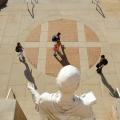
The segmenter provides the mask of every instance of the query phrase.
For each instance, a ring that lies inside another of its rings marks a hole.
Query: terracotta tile
[[[49,21],[48,24],[48,41],[52,41],[51,40],[52,35],[57,34],[55,33],[60,32],[61,34],[61,41],[70,41],[68,42],[73,41],[78,41],[77,26],[77,25],[76,21],[63,19],[58,19],[60,20]]]
[[[42,25],[39,25],[31,31],[26,40],[26,42],[39,42],[40,40],[41,26]]]
[[[61,68],[64,66],[59,62],[58,61],[53,55],[53,50],[50,48],[48,48],[47,51],[46,66],[46,74],[48,74],[52,76],[56,76]],[[80,63],[79,52],[79,48],[66,48],[65,50],[66,56],[70,64],[71,64],[77,67],[78,68],[80,68]],[[64,63],[66,62],[63,61],[62,63],[65,65]],[[60,58],[58,54],[57,56]]]
[[[38,62],[39,48],[25,48],[25,52],[28,60],[36,69],[37,67]]]
[[[84,29],[85,37],[87,42],[98,42],[99,40],[98,36],[97,35],[91,28],[86,25],[84,25]]]
[[[88,55],[89,67],[90,68],[95,65],[98,60],[100,56],[101,50],[101,48],[87,48]]]

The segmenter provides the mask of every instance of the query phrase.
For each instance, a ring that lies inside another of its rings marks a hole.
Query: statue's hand
[[[32,82],[28,82],[27,85],[28,90],[29,89],[32,94],[33,101],[37,104],[39,104],[40,96],[40,95],[37,91],[36,89],[35,91],[35,87],[33,83]]]
[[[28,82],[27,87],[27,88],[31,90],[31,89],[35,89],[34,84],[32,82]]]

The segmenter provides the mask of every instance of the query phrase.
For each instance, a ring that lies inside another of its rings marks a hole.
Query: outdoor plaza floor
[[[5,98],[9,89],[12,88],[20,105],[24,112],[28,120],[40,120],[40,116],[35,110],[31,95],[27,88],[27,81],[29,78],[34,80],[40,93],[47,91],[51,93],[58,90],[55,79],[58,72],[63,67],[61,63],[53,56],[53,52],[52,48],[53,44],[51,40],[52,35],[58,33],[56,32],[61,32],[61,41],[65,48],[65,53],[66,57],[70,64],[76,66],[80,71],[81,77],[79,89],[76,92],[76,94],[81,95],[81,94],[89,91],[93,91],[97,99],[96,104],[92,106],[97,120],[114,120],[113,107],[117,98],[115,97],[113,92],[116,88],[120,89],[120,53],[119,55],[120,47],[120,0],[100,0],[96,10],[96,3],[92,3],[92,0],[38,0],[34,7],[32,13],[32,4],[29,3],[29,13],[27,9],[27,5],[25,0],[8,0],[7,7],[0,11],[0,98]],[[96,69],[96,64],[99,60],[101,54],[104,54],[108,60],[108,64],[103,69],[103,75],[97,74]],[[16,42],[20,42],[24,48],[24,53],[27,63],[28,64],[24,64],[20,62],[17,55],[15,51]]]

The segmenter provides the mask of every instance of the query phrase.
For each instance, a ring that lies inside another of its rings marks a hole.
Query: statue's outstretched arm
[[[27,87],[30,91],[32,95],[33,101],[37,104],[38,104],[40,99],[40,95],[36,89],[35,88],[34,84],[32,82],[28,82]]]

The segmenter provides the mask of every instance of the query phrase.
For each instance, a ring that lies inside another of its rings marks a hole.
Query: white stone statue
[[[57,84],[59,89],[59,91],[55,93],[51,93],[51,94],[46,92],[41,94],[38,93],[35,89],[33,84],[29,82],[28,84],[28,88],[31,92],[35,103],[36,103],[36,107],[37,109],[43,117],[43,120],[80,120],[88,118],[90,118],[90,120],[93,120],[93,114],[90,102],[86,103],[85,104],[83,97],[86,95],[80,96],[74,95],[74,93],[77,89],[79,85],[80,81],[80,74],[79,70],[75,67],[71,65],[66,65],[68,66],[63,67],[60,71],[56,79],[57,80]]]

